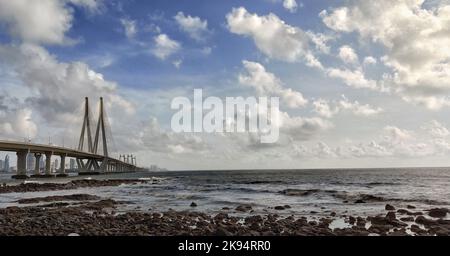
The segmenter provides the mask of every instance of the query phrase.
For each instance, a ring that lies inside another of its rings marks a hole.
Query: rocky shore
[[[386,205],[385,212],[379,215],[366,217],[350,216],[338,216],[332,213],[329,217],[323,217],[315,219],[309,219],[305,217],[282,217],[276,214],[258,215],[251,215],[251,205],[241,205],[234,209],[224,208],[222,212],[214,215],[191,211],[141,212],[135,212],[117,213],[116,206],[127,202],[120,202],[110,199],[103,199],[96,196],[83,194],[45,197],[19,200],[18,203],[27,204],[46,203],[38,205],[0,209],[0,236],[117,236],[121,235],[130,236],[168,236],[179,235],[198,236],[202,235],[233,236],[337,236],[389,235],[393,236],[416,235],[432,236],[437,235],[450,235],[450,220],[444,219],[450,211],[445,208],[433,208],[423,212],[415,211],[414,205],[408,205],[407,209],[397,209],[392,205]],[[331,229],[331,224],[337,220],[343,220],[348,227]],[[237,217],[235,213],[248,213],[248,217]],[[281,211],[290,207],[285,205],[276,209]],[[191,207],[197,207],[194,202]]]
[[[84,179],[80,180],[73,180],[67,183],[22,183],[18,185],[14,185],[0,184],[0,194],[11,193],[39,192],[48,191],[68,190],[73,189],[91,187],[117,186],[124,184],[132,184],[145,183],[149,182],[145,180],[131,179],[121,179],[101,180],[97,180]]]

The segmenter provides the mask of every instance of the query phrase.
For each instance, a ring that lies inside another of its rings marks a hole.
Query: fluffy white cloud
[[[2,138],[15,139],[34,138],[37,134],[37,126],[32,119],[32,111],[28,108],[21,106],[17,103],[15,99],[8,97],[4,96],[0,96],[0,135]]]
[[[11,36],[30,43],[55,44],[69,44],[74,43],[74,40],[66,37],[65,33],[71,28],[73,19],[73,12],[68,3],[86,8],[92,11],[98,8],[101,1],[95,0],[42,0],[38,1],[32,0],[0,0],[0,22],[4,22]]]
[[[365,88],[375,90],[382,90],[377,86],[377,82],[366,78],[365,75],[362,70],[358,69],[352,70],[346,69],[330,68],[326,70],[329,77],[342,79],[344,83],[351,87],[358,88]]]
[[[450,6],[437,1],[425,8],[424,4],[425,0],[390,0],[370,1],[359,0],[350,2],[348,6],[340,7],[329,12],[325,10],[320,14],[325,24],[330,28],[339,32],[357,32],[363,40],[368,39],[385,47],[386,54],[382,59],[383,63],[393,71],[381,78],[393,86],[398,94],[414,102],[423,102],[425,106],[440,107],[444,106],[435,102],[443,101],[442,94],[450,91],[450,29]]]
[[[130,39],[134,38],[137,32],[136,20],[133,20],[125,18],[121,18],[120,21],[124,29],[125,34],[128,39]]]
[[[117,94],[117,84],[113,82],[105,80],[102,75],[94,71],[87,65],[81,62],[74,62],[70,63],[60,62],[43,48],[35,45],[26,44],[19,46],[6,46],[0,45],[0,63],[9,68],[16,78],[25,86],[30,90],[31,96],[26,98],[26,102],[50,124],[58,127],[70,125],[74,122],[79,122],[79,117],[74,113],[81,105],[85,96],[90,96],[96,98],[103,96],[110,112],[118,115],[125,114],[131,114],[135,111],[133,105],[122,97]]]
[[[273,73],[266,71],[265,67],[259,63],[244,60],[243,63],[246,72],[239,75],[239,83],[245,85],[250,86],[256,90],[259,95],[273,96],[277,96],[281,98],[281,103],[286,105],[291,108],[296,108],[305,106],[308,102],[301,93],[290,88],[284,89],[282,83]]]
[[[355,115],[360,116],[364,116],[366,117],[376,115],[384,111],[382,108],[370,106],[369,104],[362,104],[357,101],[350,102],[344,95],[342,95],[342,99],[338,101],[331,102],[321,99],[317,100],[313,102],[314,110],[315,112],[324,117],[329,118],[342,111],[349,111]]]
[[[280,112],[280,120],[281,124],[280,131],[281,133],[289,136],[293,140],[310,140],[314,138],[314,136],[325,130],[329,129],[334,126],[328,121],[317,117],[310,118],[300,117],[301,116],[291,117],[287,112]]]
[[[377,64],[377,59],[372,56],[368,56],[364,58],[363,64],[366,65],[372,65]]]
[[[240,35],[252,38],[258,49],[269,57],[272,58],[289,62],[297,62],[302,60],[306,61],[307,65],[315,67],[322,68],[321,64],[313,55],[309,49],[309,43],[310,39],[307,33],[301,29],[287,24],[277,16],[271,13],[265,16],[260,16],[256,14],[249,13],[243,6],[239,8],[233,8],[231,12],[226,15],[227,23],[230,32]]]
[[[189,15],[185,16],[186,15],[182,12],[178,12],[176,16],[174,16],[175,21],[177,22],[181,30],[185,32],[192,38],[198,41],[204,41],[205,39],[205,35],[209,32],[208,29],[208,24],[206,20],[202,20],[198,17],[193,17]]]
[[[178,42],[169,38],[169,36],[165,34],[161,34],[159,35],[154,37],[154,40],[155,46],[152,52],[158,58],[162,60],[164,60],[177,52],[181,49],[181,44]]]
[[[297,0],[284,0],[283,3],[283,7],[293,13],[297,11],[298,5],[296,1]]]
[[[140,133],[139,137],[145,149],[150,151],[157,152],[173,154],[181,154],[194,153],[198,154],[208,149],[208,145],[203,140],[201,137],[191,133],[176,133],[162,129],[157,119],[152,117],[151,119],[145,127]]]
[[[353,64],[358,62],[358,56],[355,52],[354,49],[347,45],[343,45],[339,50],[339,57],[343,62]]]

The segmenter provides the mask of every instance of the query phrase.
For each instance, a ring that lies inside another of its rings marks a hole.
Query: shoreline
[[[191,207],[192,211],[177,211],[171,210],[159,212],[151,209],[139,211],[119,211],[117,207],[131,203],[89,194],[71,194],[69,195],[54,195],[45,197],[23,198],[15,202],[19,205],[0,209],[0,236],[66,236],[71,235],[92,236],[205,236],[349,236],[388,235],[398,236],[417,235],[450,235],[450,220],[445,219],[450,210],[445,208],[433,208],[418,212],[413,204],[403,208],[387,204],[383,212],[376,215],[363,217],[362,216],[340,215],[333,213],[316,218],[283,216],[274,213],[260,214],[253,214],[251,205],[240,205],[235,208],[223,207],[219,213],[209,214],[195,210],[197,206],[193,201]],[[0,186],[0,193],[52,191],[91,187],[118,186],[122,184],[135,184],[153,182],[148,180],[74,180],[67,183],[58,184],[46,183],[41,184],[31,183],[12,186]],[[288,209],[290,205],[278,206],[279,210]]]

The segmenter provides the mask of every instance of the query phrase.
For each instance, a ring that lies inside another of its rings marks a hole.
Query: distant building
[[[6,171],[4,169],[4,164],[3,160],[0,160],[0,172],[2,171]]]
[[[27,171],[34,170],[35,166],[35,159],[34,154],[30,153],[27,156],[27,160],[26,165],[27,163],[27,168],[25,169],[29,170]]]
[[[56,172],[57,171],[59,167],[59,163],[58,159],[55,159],[54,164],[54,171]]]
[[[43,156],[41,156],[41,159],[39,161],[39,169],[44,170],[45,168],[45,161]]]
[[[75,159],[71,158],[70,161],[70,168],[69,166],[70,170],[75,170],[75,163],[76,165]]]
[[[9,172],[10,170],[9,155],[6,155],[5,158],[3,165],[3,168],[5,172]]]

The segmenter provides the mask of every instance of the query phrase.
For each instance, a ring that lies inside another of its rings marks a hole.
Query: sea
[[[329,216],[335,214],[339,216],[371,216],[383,213],[386,204],[390,204],[398,208],[405,208],[409,205],[416,207],[416,211],[424,211],[431,208],[440,207],[450,208],[450,168],[387,168],[383,169],[325,169],[303,170],[241,170],[219,171],[176,171],[117,174],[86,177],[73,177],[44,180],[29,180],[25,182],[67,182],[72,179],[139,179],[148,180],[146,184],[124,185],[113,187],[81,188],[72,190],[41,192],[0,194],[0,208],[16,206],[18,199],[80,193],[97,195],[104,198],[110,198],[125,203],[118,206],[117,212],[138,211],[163,212],[168,210],[185,211],[197,211],[213,214],[225,211],[230,214],[243,215],[269,214],[275,213],[281,216]],[[0,183],[15,184],[20,182],[11,179],[9,174],[0,174]],[[253,207],[251,212],[244,213],[233,210],[242,203]],[[275,209],[276,206],[289,206],[282,210]],[[191,207],[193,201],[197,206]]]

